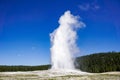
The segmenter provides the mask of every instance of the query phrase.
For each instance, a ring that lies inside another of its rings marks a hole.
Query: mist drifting
[[[59,25],[57,29],[56,29],[50,34],[51,42],[52,45],[50,51],[51,49],[51,59],[52,69],[71,69],[71,70],[75,69],[74,64],[74,54],[79,52],[79,48],[78,48],[76,43],[77,37],[77,29],[84,27],[86,25],[81,21],[79,21],[79,18],[81,17],[72,15],[70,11],[66,11],[60,18],[58,22],[59,22]]]

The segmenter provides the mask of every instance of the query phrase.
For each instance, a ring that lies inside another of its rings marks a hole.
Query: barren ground
[[[77,71],[72,71],[66,70],[68,71],[62,70],[58,70],[60,71],[56,70],[52,71],[54,70],[45,70],[43,71],[35,71],[19,72],[0,72],[0,80],[120,80],[120,72],[114,72],[98,73],[89,73]]]

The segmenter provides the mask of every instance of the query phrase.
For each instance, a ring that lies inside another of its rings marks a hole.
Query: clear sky
[[[49,34],[55,29],[59,26],[58,21],[59,17],[67,10],[70,10],[73,15],[79,15],[81,19],[86,25],[86,27],[79,30],[78,33],[78,38],[77,43],[81,51],[77,56],[100,52],[116,51],[120,51],[120,0],[0,0],[0,65],[34,65],[49,64],[50,62],[50,39]]]

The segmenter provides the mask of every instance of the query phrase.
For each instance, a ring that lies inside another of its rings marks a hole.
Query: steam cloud
[[[79,28],[83,27],[86,25],[83,22],[79,21],[79,16],[76,16],[72,15],[70,11],[66,11],[64,14],[64,15],[61,16],[59,20],[59,25],[60,23],[59,27],[50,34],[52,47],[51,47],[50,51],[51,49],[51,59],[52,69],[75,69],[74,64],[74,54],[79,52],[79,49],[76,44],[77,34],[76,30]]]

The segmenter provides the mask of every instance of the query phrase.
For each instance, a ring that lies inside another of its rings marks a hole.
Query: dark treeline
[[[105,53],[98,53],[84,56],[80,57],[79,56],[76,60],[78,70],[79,69],[83,71],[97,73],[103,72],[114,71],[120,71],[120,52],[109,52]]]
[[[77,57],[75,63],[77,63],[77,64],[76,68],[86,72],[98,73],[101,72],[116,71],[120,71],[120,52],[108,52],[106,53],[100,53],[92,54],[80,57]],[[0,72],[11,71],[29,71],[42,70],[46,70],[50,68],[52,66],[48,65],[32,66],[12,66],[0,65]]]
[[[42,70],[46,70],[50,68],[50,65],[46,65],[34,66],[12,66],[0,65],[0,72],[11,71],[29,71]]]

